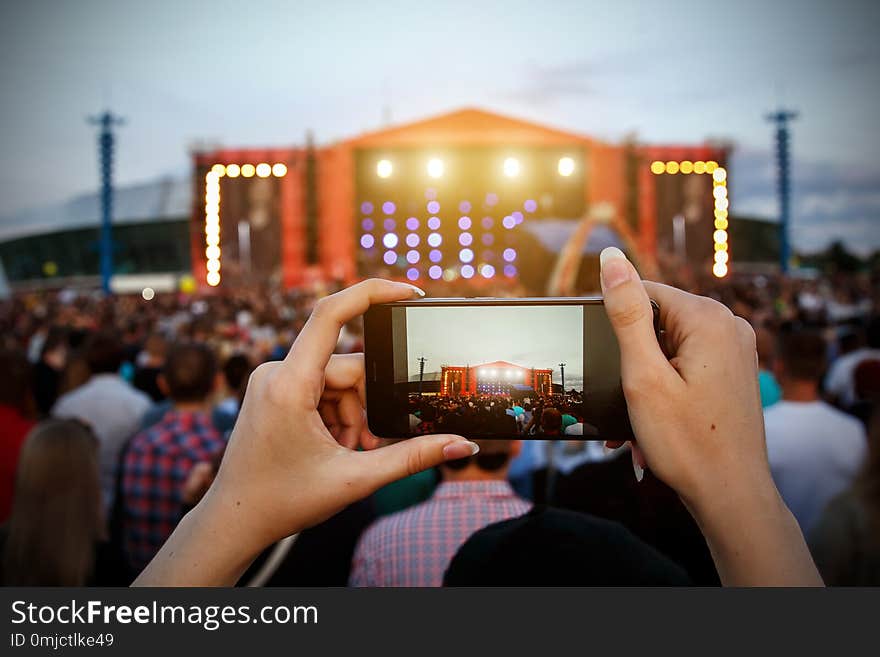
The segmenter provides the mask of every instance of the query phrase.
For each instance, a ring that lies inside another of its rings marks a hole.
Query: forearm
[[[256,542],[240,510],[216,497],[209,492],[199,504],[184,517],[157,554],[132,585],[138,586],[233,586],[264,547]]]
[[[738,494],[727,491],[695,511],[694,515],[705,536],[722,583],[726,586],[822,586],[823,582],[817,570],[796,520],[784,503],[771,480],[768,484],[757,486]]]

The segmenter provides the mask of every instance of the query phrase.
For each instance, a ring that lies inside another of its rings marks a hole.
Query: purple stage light
[[[430,261],[435,263],[439,262],[442,258],[442,253],[439,249],[434,249],[430,251],[429,256]]]
[[[427,211],[431,214],[437,214],[440,210],[440,206],[439,202],[435,200],[431,200],[427,205]]]
[[[482,218],[482,225],[486,230],[490,230],[495,222],[491,216],[486,216]]]
[[[442,242],[442,236],[438,233],[432,233],[428,235],[427,241],[428,245],[432,247],[436,247],[440,246]]]
[[[386,215],[393,215],[396,210],[396,207],[394,203],[390,201],[384,202],[382,207],[383,211]]]
[[[431,216],[427,221],[427,225],[430,230],[438,230],[440,226],[441,222],[439,218],[435,216]]]
[[[390,218],[386,218],[383,223],[383,225],[386,231],[393,231],[396,227],[396,223],[394,219]]]
[[[364,231],[372,231],[375,226],[374,221],[370,218],[365,218],[362,222],[362,227]]]
[[[522,223],[524,219],[523,213],[519,211],[515,211],[511,213],[511,216],[515,219],[516,224],[518,224]]]
[[[442,275],[442,268],[437,265],[432,265],[428,270],[428,274],[431,279],[435,280],[439,279]]]
[[[468,264],[461,266],[461,274],[462,278],[469,279],[473,277],[475,272],[474,267]]]
[[[419,278],[419,272],[417,268],[409,268],[406,273],[408,280],[414,281]]]
[[[480,275],[487,279],[492,278],[495,274],[495,269],[491,264],[485,264],[480,267]]]
[[[406,226],[408,230],[413,231],[417,230],[419,226],[419,220],[415,217],[411,217],[406,220]]]
[[[418,235],[414,233],[411,233],[406,236],[406,242],[407,246],[413,248],[418,246],[420,239]]]
[[[415,264],[419,261],[420,255],[418,251],[414,250],[409,250],[406,255],[406,260],[411,264]]]
[[[386,233],[383,238],[383,243],[386,248],[391,249],[395,248],[398,243],[398,236],[394,233]]]
[[[363,214],[367,215],[373,213],[374,207],[372,203],[368,201],[364,201],[361,205],[361,210]]]
[[[504,267],[504,275],[509,278],[515,277],[517,273],[517,268],[513,265],[509,264]]]
[[[495,206],[498,202],[498,194],[491,192],[486,195],[485,202],[486,206]]]
[[[503,252],[502,256],[505,261],[509,262],[513,262],[516,258],[517,254],[514,248],[506,248]]]
[[[474,253],[470,248],[465,248],[460,250],[459,255],[459,260],[464,263],[470,263],[474,258]]]
[[[464,232],[459,235],[459,241],[462,246],[469,246],[473,243],[473,238],[471,234],[467,232]]]
[[[368,234],[364,234],[361,238],[360,243],[363,248],[368,249],[372,248],[375,244],[375,240],[373,235]]]
[[[467,216],[461,216],[458,221],[458,225],[461,230],[469,230],[472,225],[471,219]]]
[[[524,208],[526,212],[533,213],[537,210],[537,202],[531,199],[529,199],[524,202]]]
[[[383,259],[386,264],[391,265],[395,264],[397,260],[397,255],[395,251],[389,250],[384,253]]]
[[[437,195],[437,190],[434,188],[427,188],[425,191],[425,196],[426,200],[432,200],[436,199]]]
[[[510,215],[506,215],[502,221],[502,225],[507,229],[511,229],[515,227],[516,223],[515,219]]]
[[[470,202],[466,200],[464,200],[460,202],[459,207],[459,211],[463,213],[465,213],[470,212],[471,208],[472,207]]]
[[[494,242],[494,236],[490,233],[484,233],[482,236],[482,240],[483,244],[487,246],[491,246]]]

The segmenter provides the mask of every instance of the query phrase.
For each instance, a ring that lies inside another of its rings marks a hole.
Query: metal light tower
[[[559,365],[561,372],[561,382],[562,392],[564,396],[565,394],[565,380],[564,376],[565,372],[565,363],[560,363]]]
[[[418,357],[419,367],[419,389],[418,393],[420,398],[422,395],[422,387],[424,371],[425,363],[427,359],[423,357]]]
[[[777,111],[765,115],[766,120],[776,125],[776,150],[778,174],[778,189],[780,209],[780,265],[783,273],[787,273],[789,269],[790,253],[789,228],[790,218],[790,168],[789,145],[789,122],[798,117],[798,112],[781,108]]]
[[[113,126],[123,124],[123,120],[110,112],[106,111],[99,116],[89,118],[89,124],[100,126],[99,141],[99,152],[101,187],[101,210],[102,216],[100,246],[100,268],[102,284],[102,288],[105,294],[110,294],[110,282],[113,272],[112,210],[113,192],[112,173],[114,142]]]

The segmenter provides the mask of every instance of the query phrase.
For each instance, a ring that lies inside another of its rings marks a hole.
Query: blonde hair
[[[98,442],[90,428],[80,421],[51,419],[40,423],[30,431],[22,449],[17,469],[12,509],[8,525],[8,535],[2,561],[3,583],[8,586],[81,586],[86,584],[94,571],[96,543],[105,536],[98,467]]]

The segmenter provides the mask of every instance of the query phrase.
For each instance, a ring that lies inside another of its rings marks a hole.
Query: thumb
[[[360,461],[359,467],[367,473],[368,484],[373,490],[392,482],[441,464],[446,461],[459,459],[474,455],[479,451],[479,446],[460,436],[441,434],[414,437],[374,450],[353,453]]]
[[[606,311],[620,346],[621,358],[621,371],[624,376],[638,368],[647,367],[661,367],[666,364],[654,331],[653,313],[649,298],[637,272],[621,250],[615,247],[607,247],[600,254],[601,283]]]

